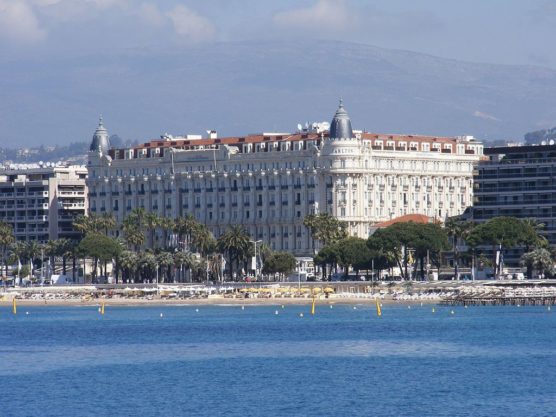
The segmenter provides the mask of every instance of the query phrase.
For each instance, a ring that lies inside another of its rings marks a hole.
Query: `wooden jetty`
[[[463,292],[443,299],[440,304],[453,306],[458,305],[468,306],[487,305],[535,305],[540,306],[556,304],[556,288],[537,288],[534,287],[530,288],[494,288],[490,291],[474,292]]]

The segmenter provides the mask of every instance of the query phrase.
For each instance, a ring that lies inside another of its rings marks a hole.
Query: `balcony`
[[[258,191],[262,191],[263,190],[263,186],[257,186],[256,189]]]
[[[250,191],[251,190],[250,186],[244,186],[243,189],[243,191]]]

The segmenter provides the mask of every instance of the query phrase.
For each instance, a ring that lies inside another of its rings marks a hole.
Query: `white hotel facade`
[[[95,213],[112,212],[120,223],[135,207],[142,207],[161,216],[173,218],[192,214],[218,237],[231,225],[242,224],[253,239],[265,241],[272,249],[291,251],[297,256],[310,256],[315,252],[309,231],[303,225],[304,217],[312,213],[327,212],[346,222],[350,234],[367,238],[371,226],[375,223],[404,215],[417,213],[440,219],[460,214],[473,202],[473,168],[483,154],[483,145],[470,137],[443,137],[377,134],[352,130],[351,121],[341,103],[327,131],[305,129],[292,134],[266,133],[235,137],[218,138],[214,131],[209,136],[165,137],[128,149],[110,149],[108,134],[101,122],[94,135],[89,154],[88,181],[90,211]]]

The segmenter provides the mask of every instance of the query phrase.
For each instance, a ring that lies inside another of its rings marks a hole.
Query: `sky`
[[[545,0],[387,0],[209,0],[197,1],[158,0],[0,0],[0,66],[5,79],[19,76],[22,68],[36,72],[31,81],[39,92],[49,81],[40,77],[41,65],[78,60],[83,56],[98,55],[109,61],[111,56],[141,54],[147,51],[176,51],[193,46],[202,47],[217,43],[256,41],[330,39],[412,51],[466,61],[516,65],[537,65],[556,69],[556,2]],[[25,106],[26,100],[14,100],[10,97],[10,103],[0,101],[0,147],[9,145],[1,132],[11,126],[9,114],[29,111]],[[48,113],[57,109],[44,103],[46,110],[30,123],[47,124]],[[76,82],[88,83],[85,78]]]

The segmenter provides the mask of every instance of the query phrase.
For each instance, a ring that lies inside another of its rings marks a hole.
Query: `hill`
[[[3,104],[0,120],[0,147],[17,141],[32,145],[89,141],[96,124],[98,114],[103,113],[108,130],[142,142],[166,132],[174,134],[201,133],[208,129],[217,129],[222,136],[260,131],[292,131],[299,122],[328,120],[332,117],[339,97],[343,97],[356,128],[379,132],[448,135],[471,134],[485,140],[521,138],[524,132],[556,125],[556,71],[542,67],[498,65],[457,61],[406,51],[382,49],[374,46],[332,41],[307,42],[265,42],[221,43],[168,51],[151,50],[107,51],[102,55],[75,57],[71,59],[56,57],[38,57],[32,60],[0,63],[0,100]]]

